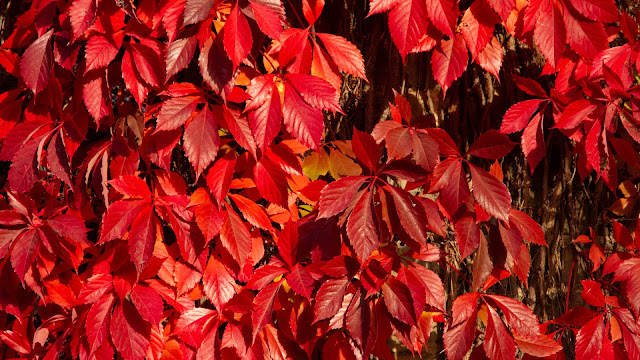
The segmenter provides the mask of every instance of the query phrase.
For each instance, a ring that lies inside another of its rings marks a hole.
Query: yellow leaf
[[[352,160],[346,156],[340,151],[336,150],[332,150],[330,154],[329,161],[329,170],[331,175],[334,179],[338,179],[344,176],[351,176],[360,175],[362,172],[362,168],[356,163]]]
[[[303,162],[303,172],[310,180],[315,181],[321,176],[325,175],[329,170],[329,157],[325,150],[321,148],[318,152],[314,152],[305,158]]]

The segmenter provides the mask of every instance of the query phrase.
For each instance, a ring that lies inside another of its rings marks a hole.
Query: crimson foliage
[[[492,359],[563,357],[565,352],[580,358],[640,358],[640,231],[614,221],[612,230],[619,248],[604,251],[593,234],[575,239],[593,266],[592,277],[581,281],[584,305],[542,324],[523,302],[501,295],[495,284],[513,275],[527,286],[531,262],[529,246],[547,246],[541,226],[513,205],[498,162],[518,145],[505,135],[522,131],[521,146],[532,172],[545,156],[544,132],[552,128],[573,140],[582,179],[594,171],[612,191],[618,187],[618,166],[640,167],[633,142],[640,142],[640,55],[637,21],[610,0],[475,0],[465,9],[456,0],[370,0],[369,15],[388,13],[389,32],[403,60],[411,53],[430,51],[433,75],[445,93],[472,61],[496,77],[501,69],[505,35],[540,50],[546,62],[543,72],[556,80],[548,92],[535,79],[513,76],[510,81],[533,98],[511,105],[499,130],[482,133],[465,152],[423,115],[415,116],[408,101],[399,93],[391,106],[392,119],[378,123],[371,134],[354,129],[352,140],[329,141],[324,138],[326,115],[342,113],[339,98],[343,75],[367,80],[364,59],[356,46],[339,35],[316,32],[313,25],[324,10],[324,0],[303,0],[301,6],[274,0],[124,0],[33,0],[0,50],[0,65],[16,79],[16,88],[0,94],[0,160],[11,162],[0,202],[0,336],[4,357],[54,358],[66,354],[78,359],[341,358],[392,357],[386,343],[392,334],[418,355],[426,347],[433,329],[444,329],[442,343],[449,359],[463,359],[469,352]],[[453,257],[474,262],[469,292],[447,300],[440,272]],[[477,159],[496,161],[488,172]],[[287,14],[294,14],[302,28],[291,26]],[[637,195],[626,182],[621,183],[630,198]],[[576,341],[562,342],[573,333]]]

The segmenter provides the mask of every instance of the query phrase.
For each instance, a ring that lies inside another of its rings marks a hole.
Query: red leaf
[[[537,318],[531,309],[519,301],[508,297],[497,295],[486,296],[495,302],[503,313],[507,322],[514,332],[520,335],[533,339],[539,338],[540,333],[539,324]]]
[[[522,136],[521,141],[522,148],[532,173],[545,155],[546,151],[541,125],[542,125],[542,114],[538,112],[532,119],[525,129]]]
[[[214,41],[211,37],[205,42],[204,46],[200,51],[200,55],[198,61],[201,74],[206,83],[213,89],[215,93],[225,95],[230,90],[229,87],[235,73],[233,63],[229,58],[224,48],[221,37],[216,37]]]
[[[414,273],[416,278],[420,281],[425,291],[425,303],[439,310],[444,311],[445,307],[444,286],[441,279],[436,273],[421,265],[416,265],[408,268],[410,272]],[[421,310],[418,315],[422,312]]]
[[[159,53],[151,47],[142,44],[134,43],[129,43],[128,45],[131,50],[131,52],[135,66],[142,79],[148,84],[154,87],[160,87],[164,82],[165,66]]]
[[[223,214],[220,211],[217,206],[210,201],[208,201],[201,204],[196,208],[195,213],[196,222],[198,225],[204,236],[206,241],[212,240],[221,230],[224,220]]]
[[[56,132],[53,134],[47,149],[47,164],[53,174],[70,186],[73,184],[70,177],[71,171],[67,151],[64,145],[62,132]]]
[[[153,212],[153,205],[148,205],[139,210],[137,215],[131,224],[131,228],[128,241],[129,245],[129,252],[131,259],[134,263],[139,274],[143,271],[152,254],[156,240],[156,231],[162,228],[158,219]]]
[[[38,93],[45,88],[48,82],[50,74],[53,68],[53,53],[50,41],[53,34],[53,28],[41,36],[29,46],[23,54],[20,66],[22,77],[27,85],[34,93]]]
[[[395,208],[398,213],[398,217],[403,228],[409,234],[413,240],[417,241],[420,245],[425,246],[428,241],[426,234],[426,229],[427,221],[425,215],[420,211],[421,207],[416,203],[418,202],[412,195],[401,189],[391,186],[387,188],[392,195]]]
[[[487,305],[488,315],[487,327],[485,331],[485,339],[483,345],[485,351],[492,360],[511,360],[515,358],[516,353],[516,349],[514,341],[511,335],[505,327],[500,317],[493,308]]]
[[[520,233],[526,241],[539,245],[547,246],[541,226],[528,215],[520,211],[515,209],[511,209],[509,213],[509,222],[510,226],[514,226]]]
[[[28,230],[19,234],[13,241],[11,253],[11,264],[15,272],[18,276],[21,282],[24,282],[25,275],[35,259],[39,252],[41,242],[40,238],[44,236],[39,230]]]
[[[183,138],[185,154],[196,171],[196,180],[200,175],[216,157],[220,143],[220,139],[218,133],[218,129],[213,114],[207,105],[185,126]]]
[[[280,95],[274,81],[274,76],[259,76],[252,79],[250,84],[247,88],[247,93],[252,97],[247,102],[246,111],[251,111],[249,114],[249,122],[258,147],[264,151],[278,134],[280,130],[283,115],[280,100]]]
[[[46,223],[59,235],[84,244],[87,244],[87,230],[84,222],[77,217],[68,213],[59,215],[46,219]]]
[[[208,263],[203,276],[203,289],[205,294],[218,311],[222,311],[222,310],[228,302],[236,294],[235,281],[224,264],[217,259],[215,255],[209,257]]]
[[[308,22],[310,26],[314,24],[319,17],[323,9],[325,4],[325,0],[303,0],[302,3],[303,14],[305,18]]]
[[[454,216],[466,201],[471,194],[467,181],[465,172],[463,171],[461,161],[455,158],[449,158],[439,163],[434,170],[434,178],[431,185],[431,191],[440,191],[440,195],[438,196],[438,200],[449,214],[449,216]]]
[[[489,288],[486,284],[487,280],[493,271],[494,265],[488,251],[488,244],[486,239],[484,235],[480,234],[480,240],[477,253],[474,259],[472,272],[473,276],[472,290],[476,290],[480,291],[484,288]]]
[[[222,204],[223,200],[227,196],[236,164],[235,158],[226,156],[217,160],[211,168],[210,168],[206,177],[206,182],[211,192],[218,202],[218,204]]]
[[[516,8],[516,0],[489,0],[487,1],[505,23],[507,23],[508,19],[511,14],[512,10]]]
[[[533,99],[531,100],[527,100],[517,103],[510,107],[504,115],[500,131],[505,134],[517,132],[522,130],[526,127],[534,113],[539,109],[541,104],[546,101],[543,99]]]
[[[595,281],[591,280],[581,280],[583,288],[581,295],[585,302],[590,305],[596,307],[604,308],[606,306],[605,301],[605,297],[602,291],[600,284]]]
[[[338,279],[330,279],[322,283],[315,297],[316,303],[314,310],[315,311],[314,322],[333,317],[337,313],[340,308],[349,283],[349,280],[345,277]]]
[[[353,44],[341,36],[323,33],[314,33],[322,42],[331,58],[335,63],[339,69],[348,74],[367,80],[365,72],[365,67],[362,55],[358,48]]]
[[[79,0],[72,3],[68,10],[73,34],[73,40],[75,40],[82,36],[90,27],[94,20],[97,8],[97,2],[94,0]]]
[[[243,13],[240,11],[239,4],[236,4],[232,9],[223,28],[223,39],[225,48],[235,68],[246,58],[250,51],[253,43],[253,39],[251,33],[251,29],[247,20]]]
[[[291,85],[295,90],[304,100],[307,103],[314,108],[334,112],[342,113],[339,102],[339,94],[333,86],[325,80],[316,76],[301,74],[287,74],[286,79],[289,83],[286,85]],[[286,105],[287,92],[285,89],[285,109]],[[292,87],[284,85],[286,89],[290,89]]]
[[[359,258],[361,263],[364,263],[369,257],[373,251],[377,249],[379,245],[378,230],[375,213],[373,205],[373,191],[366,189],[361,192],[360,197],[349,217],[347,225],[347,232],[350,242]]]
[[[576,358],[585,359],[591,358],[596,359],[600,358],[601,353],[603,349],[603,343],[606,337],[605,326],[602,315],[596,316],[579,329],[576,335],[576,341],[575,350]]]
[[[284,6],[281,1],[261,0],[249,0],[253,9],[255,19],[261,31],[268,36],[279,41],[282,33],[282,23],[286,19]]]
[[[509,213],[511,206],[511,199],[509,191],[505,185],[492,175],[480,168],[472,164],[469,164],[472,180],[474,197],[482,208],[490,214],[503,221],[508,221]]]
[[[237,116],[226,108],[225,108],[222,114],[227,127],[233,136],[234,140],[242,147],[251,153],[256,158],[256,144],[246,119],[242,117]],[[218,114],[217,112],[219,109],[214,108],[214,115]]]
[[[192,36],[192,37],[177,40],[171,43],[166,49],[165,55],[166,73],[166,78],[168,79],[186,67],[192,60],[197,44],[197,38]]]
[[[485,70],[496,77],[499,82],[499,73],[502,65],[503,51],[502,46],[495,36],[492,37],[490,42],[478,55],[476,59],[476,63],[478,64]]]
[[[452,360],[462,360],[471,348],[475,339],[476,325],[476,318],[475,305],[474,303],[473,313],[469,314],[469,318],[466,319],[459,324],[448,328],[443,337],[447,357]]]
[[[290,219],[284,226],[283,230],[279,234],[277,241],[277,245],[279,252],[280,257],[283,259],[290,269],[298,262],[297,255],[298,248],[299,242],[299,237],[296,225]]]
[[[454,37],[454,33],[456,26],[456,22],[458,18],[459,14],[458,2],[454,0],[427,0],[427,10],[429,18],[438,30],[439,30],[449,37]]]
[[[258,227],[265,230],[272,230],[273,228],[269,219],[265,211],[262,207],[251,200],[247,198],[240,195],[234,194],[228,194],[234,201],[234,202],[244,217],[251,225]]]
[[[188,25],[197,23],[207,18],[211,9],[212,9],[215,0],[186,0],[186,4],[184,8],[184,24]]]
[[[108,294],[92,305],[88,313],[86,320],[86,333],[89,344],[89,352],[92,354],[107,341],[107,337],[109,333],[111,314],[115,298],[112,294]]]
[[[134,69],[134,62],[132,52],[129,48],[125,47],[125,52],[122,59],[121,69],[123,79],[127,88],[133,96],[140,107],[143,104],[150,90],[143,83],[143,81]]]
[[[468,52],[463,38],[461,34],[457,34],[448,40],[442,40],[439,45],[435,47],[432,57],[432,71],[434,77],[443,89],[443,94],[446,94],[447,90],[452,83],[462,75],[466,68],[468,63]]]
[[[576,10],[586,17],[597,22],[606,23],[616,22],[618,20],[619,14],[618,10],[613,0],[575,0],[570,3]]]
[[[258,293],[254,299],[252,313],[252,323],[253,329],[252,336],[255,341],[256,336],[267,324],[271,322],[271,317],[277,293],[281,286],[283,279],[267,286]]]
[[[472,3],[470,7],[465,12],[461,20],[461,32],[467,46],[472,55],[472,59],[475,59],[482,50],[486,47],[493,35],[495,24],[500,21],[485,1],[477,1]]]
[[[376,124],[371,134],[379,145],[387,136],[390,131],[394,129],[402,127],[401,123],[394,121],[391,120],[387,121],[381,121]]]
[[[534,31],[534,39],[537,45],[551,67],[555,69],[565,49],[567,33],[564,23],[563,17],[560,10],[556,4],[551,2],[544,2],[539,11],[540,16],[537,21]]]
[[[156,290],[148,286],[138,284],[134,286],[130,295],[132,301],[142,318],[157,327],[161,320],[164,309],[164,304],[160,295]]]
[[[540,84],[536,81],[532,79],[521,77],[514,74],[513,73],[512,77],[517,87],[522,91],[530,95],[542,98],[548,98],[547,94]]]
[[[415,314],[414,306],[410,291],[407,286],[394,277],[390,277],[382,286],[382,292],[385,304],[391,316],[403,323],[411,325],[416,325],[417,321]]]
[[[404,62],[406,56],[414,47],[418,42],[422,35],[426,33],[428,23],[427,14],[427,9],[423,0],[404,0],[399,2],[390,10],[388,23],[391,36]]]
[[[427,134],[420,132],[416,132],[412,134],[412,142],[414,158],[415,162],[427,171],[432,171],[438,163],[439,157],[439,146],[437,142]]]
[[[482,158],[493,160],[496,160],[505,156],[511,151],[516,144],[510,141],[508,137],[496,130],[490,130],[485,132],[476,139],[470,147],[467,154]]]
[[[120,177],[109,182],[113,187],[117,191],[124,195],[134,198],[139,199],[151,198],[152,195],[150,191],[146,182],[142,179],[137,176],[133,175],[125,175]]]
[[[85,51],[86,65],[85,73],[93,69],[103,68],[106,67],[114,60],[118,53],[122,44],[123,35],[121,35],[116,38],[111,36],[107,37],[107,35],[95,35],[90,37],[86,45]]]
[[[251,251],[251,235],[245,224],[233,210],[228,209],[226,213],[225,220],[220,233],[220,239],[223,246],[234,258],[241,268],[243,267]]]
[[[400,128],[393,129],[388,132],[385,139],[385,145],[387,149],[388,156],[390,159],[403,158],[407,156],[411,153],[411,149],[408,145],[412,141],[411,137],[411,133],[408,128],[404,127],[398,127]]]
[[[83,77],[83,101],[89,113],[96,121],[99,125],[102,119],[112,115],[112,106],[110,102],[111,96],[107,84],[106,73],[103,69],[90,72]]]
[[[116,305],[111,320],[110,329],[111,336],[113,343],[122,356],[128,359],[137,360],[141,360],[145,358],[146,351],[150,344],[149,340],[151,333],[149,324],[145,321],[127,300],[122,303]]]
[[[370,0],[369,7],[369,12],[367,16],[368,17],[374,14],[376,14],[389,11],[390,10],[398,4],[401,0]]]
[[[278,266],[270,265],[264,265],[257,269],[252,275],[246,287],[253,290],[261,290],[271,283],[275,279],[279,276],[285,274],[289,271]]]
[[[597,105],[593,104],[590,100],[582,99],[576,101],[569,104],[565,109],[554,127],[556,128],[569,130],[577,127],[582,124],[586,117],[590,115],[593,111],[597,109]]]
[[[255,166],[253,172],[254,176],[254,180],[261,196],[267,200],[287,209],[288,190],[286,178],[283,170],[270,160],[263,157]]]
[[[353,131],[352,146],[356,158],[368,167],[373,173],[376,170],[381,157],[381,152],[380,147],[376,143],[372,136],[367,133],[359,131],[354,127]]]
[[[461,254],[461,258],[463,259],[470,255],[479,245],[481,236],[480,229],[471,216],[467,216],[455,222],[454,231],[455,237]]]
[[[330,183],[322,189],[320,199],[318,205],[319,209],[318,218],[327,218],[337,214],[345,210],[357,192],[368,178],[364,176],[349,176]]]
[[[587,59],[592,59],[603,50],[608,48],[608,40],[604,25],[601,23],[597,23],[582,21],[573,17],[570,11],[565,7],[563,16],[565,25],[567,32],[567,40],[569,44],[578,54]],[[588,0],[582,0],[586,2]]]
[[[291,271],[286,277],[287,282],[291,288],[297,293],[301,295],[310,300],[311,295],[313,288],[314,280],[310,273],[300,264],[296,264]]]
[[[519,349],[528,354],[537,357],[548,357],[559,352],[563,349],[562,345],[554,340],[551,336],[545,335],[541,335],[536,338],[522,337],[516,333],[514,336],[515,343]]]

